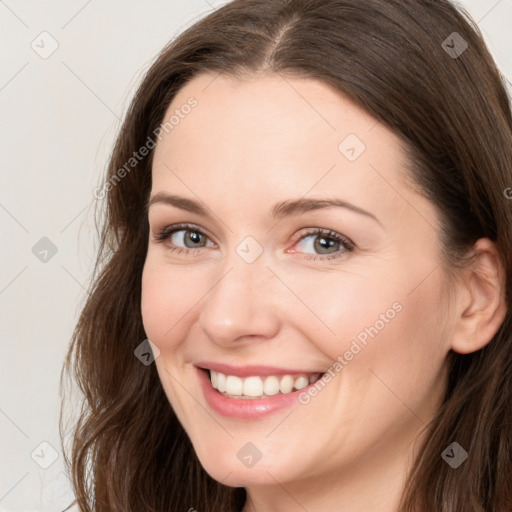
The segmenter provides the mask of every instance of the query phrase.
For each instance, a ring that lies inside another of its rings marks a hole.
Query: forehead
[[[401,175],[405,170],[405,158],[400,139],[385,126],[331,87],[314,79],[285,77],[273,74],[248,77],[241,80],[226,75],[204,74],[193,79],[180,90],[167,110],[164,122],[174,116],[173,128],[164,133],[155,150],[153,165],[153,192],[168,191],[197,195],[210,207],[218,207],[218,201],[233,202],[233,214],[243,206],[254,214],[256,207],[263,208],[280,200],[305,196],[341,197],[371,211],[398,215],[408,208],[408,201],[420,200],[404,184]],[[194,108],[187,108],[186,104],[195,104]]]
[[[319,81],[308,78],[294,78],[273,74],[265,74],[247,77],[241,80],[227,75],[203,74],[192,80],[180,90],[168,108],[164,120],[174,119],[172,129],[165,133],[156,154],[172,150],[176,158],[181,156],[180,146],[185,142],[193,142],[208,154],[215,154],[226,159],[235,158],[235,142],[248,153],[246,159],[257,155],[257,161],[283,156],[300,161],[305,157],[324,158],[344,156],[347,162],[343,167],[350,168],[358,154],[363,151],[367,154],[379,152],[381,157],[386,150],[395,161],[401,157],[400,140],[367,113],[331,87]],[[350,149],[351,143],[355,144],[356,156],[342,151]],[[194,109],[186,107],[192,98],[198,103]],[[349,142],[345,148],[339,146],[349,136]],[[265,148],[273,150],[272,154],[260,151]],[[205,134],[209,137],[198,137]]]

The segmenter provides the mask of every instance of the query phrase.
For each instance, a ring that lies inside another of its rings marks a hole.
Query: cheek
[[[301,328],[307,338],[313,341],[319,350],[332,360],[341,362],[344,373],[349,373],[358,381],[365,380],[372,376],[369,369],[382,371],[401,387],[408,379],[412,388],[426,383],[436,376],[446,356],[446,327],[443,321],[446,298],[442,293],[444,282],[439,270],[424,278],[428,272],[421,268],[400,272],[383,272],[378,275],[360,272],[343,273],[336,280],[327,274],[318,274],[314,280],[296,280],[294,290],[298,296],[303,297],[311,312],[302,307],[301,315],[295,312],[295,318],[302,316]]]
[[[335,286],[326,278],[309,290],[308,303],[335,333],[331,333],[325,328],[318,328],[319,322],[311,325],[305,333],[332,361],[329,374],[334,377],[319,394],[320,398],[311,397],[309,417],[314,418],[324,414],[325,403],[329,401],[333,425],[339,425],[333,433],[333,443],[342,446],[365,446],[376,441],[386,430],[390,436],[399,435],[402,428],[417,428],[420,418],[427,420],[435,409],[446,382],[441,377],[446,355],[445,330],[441,320],[444,306],[441,277],[434,273],[411,293],[410,283],[420,282],[412,272],[408,275],[401,274],[383,286],[375,276],[347,275],[338,281],[344,286]],[[303,283],[302,292],[306,291],[307,285]]]
[[[188,269],[184,271],[178,267],[155,261],[149,254],[144,267],[142,278],[141,311],[145,332],[149,339],[155,342],[161,350],[171,349],[183,339],[188,328],[188,316],[200,298],[206,291],[201,272]]]
[[[386,292],[376,293],[361,304],[366,313],[358,315],[356,306],[352,305],[345,316],[351,335],[343,339],[344,359],[342,378],[345,394],[355,397],[385,423],[391,425],[395,416],[402,414],[417,423],[417,416],[426,420],[435,408],[445,385],[443,374],[447,352],[447,333],[443,318],[443,308],[447,305],[441,292],[443,284],[438,274],[434,273],[412,292],[407,283]],[[351,320],[357,316],[357,321]]]
[[[350,348],[355,340],[363,347],[378,333],[384,332],[393,321],[400,315],[403,308],[404,293],[400,290],[406,288],[397,278],[391,284],[367,270],[362,269],[348,272],[341,271],[336,274],[326,273],[307,274],[305,278],[298,275],[288,277],[288,282],[292,283],[294,292],[304,302],[302,306],[291,294],[289,298],[290,303],[294,303],[294,307],[289,309],[291,317],[295,319],[307,338],[312,341],[330,358],[334,360]]]

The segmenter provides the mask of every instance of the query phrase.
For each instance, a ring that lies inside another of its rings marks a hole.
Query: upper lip
[[[318,373],[323,373],[323,371],[316,371],[296,369],[288,369],[270,366],[258,365],[235,366],[222,363],[208,362],[199,362],[194,365],[203,370],[211,370],[222,373],[226,375],[231,375],[241,377],[279,375],[298,375],[303,374],[312,375]]]

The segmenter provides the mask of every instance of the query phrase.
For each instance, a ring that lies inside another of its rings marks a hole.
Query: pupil
[[[322,250],[328,250],[328,249],[333,247],[337,242],[331,239],[330,239],[323,237],[319,237],[315,243],[315,248],[318,252],[322,252]]]
[[[199,233],[191,231],[188,231],[185,238],[186,241],[190,241],[193,243],[191,244],[196,244],[200,243],[200,239],[201,235]]]

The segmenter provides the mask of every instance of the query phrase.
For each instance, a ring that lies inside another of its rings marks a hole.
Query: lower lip
[[[197,370],[203,392],[207,402],[212,409],[221,415],[227,417],[242,420],[255,420],[263,418],[283,409],[290,407],[297,403],[299,395],[315,384],[312,384],[302,389],[288,394],[278,394],[267,398],[259,399],[246,399],[228,398],[213,388],[207,371],[196,368]]]

